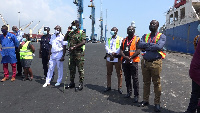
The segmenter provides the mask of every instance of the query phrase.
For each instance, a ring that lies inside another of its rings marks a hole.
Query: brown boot
[[[9,80],[9,78],[5,77],[0,81],[3,82],[7,80]]]
[[[12,77],[11,82],[15,81],[15,77]]]

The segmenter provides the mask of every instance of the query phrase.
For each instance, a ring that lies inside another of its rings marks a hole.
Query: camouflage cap
[[[79,21],[78,20],[74,20],[71,24],[79,24]]]

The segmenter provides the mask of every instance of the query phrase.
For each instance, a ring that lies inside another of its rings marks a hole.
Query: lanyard
[[[135,35],[130,41],[129,43],[128,40],[128,36],[127,39],[127,46],[129,46],[131,42],[132,42],[135,37]]]
[[[151,41],[151,36],[149,36],[148,41],[150,40],[150,43],[153,43],[154,39],[156,44],[156,38],[158,34],[158,32],[156,36],[155,34],[155,36]],[[150,33],[150,35],[151,35],[151,34]]]

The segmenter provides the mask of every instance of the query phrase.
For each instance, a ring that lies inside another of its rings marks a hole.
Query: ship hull
[[[178,52],[193,54],[194,52],[194,48],[193,41],[196,36],[200,34],[197,29],[198,24],[199,26],[200,21],[196,21],[186,24],[174,27],[170,29],[166,29],[164,33],[166,36],[166,41],[165,48],[168,50]]]

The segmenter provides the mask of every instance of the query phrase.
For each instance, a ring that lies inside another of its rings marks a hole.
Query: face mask
[[[158,29],[155,28],[157,27],[155,26],[150,25],[149,28],[150,31],[154,32]]]
[[[14,31],[12,32],[16,33],[18,32]]]
[[[133,35],[134,34],[134,30],[130,29],[127,31],[128,36],[129,35]]]
[[[55,34],[59,34],[61,32],[56,30],[55,29]]]
[[[3,34],[7,32],[7,30],[3,29],[1,30]]]
[[[47,35],[47,31],[44,31],[43,34],[46,35]]]
[[[110,33],[112,36],[115,35],[115,31],[111,31]]]
[[[133,35],[133,32],[129,31],[128,30],[128,35]]]
[[[198,25],[197,29],[200,33],[200,25]]]
[[[72,29],[75,30],[77,29],[76,26],[72,26]]]
[[[21,40],[25,42],[25,41],[28,39],[24,38]]]

